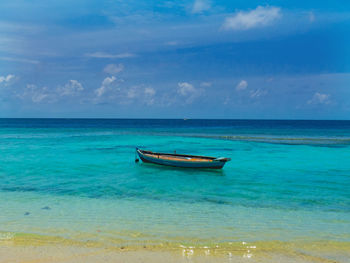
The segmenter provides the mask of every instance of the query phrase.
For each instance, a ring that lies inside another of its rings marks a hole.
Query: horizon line
[[[73,117],[69,118],[65,117],[0,117],[0,119],[56,119],[67,120],[72,119],[72,120],[76,119],[97,120],[185,120],[183,121],[192,120],[222,120],[243,121],[249,120],[254,121],[264,121],[268,120],[273,121],[350,121],[350,119],[283,119],[275,118],[277,119],[271,118],[261,118],[257,119],[253,118],[242,118],[244,119],[236,118],[110,118],[89,117]]]

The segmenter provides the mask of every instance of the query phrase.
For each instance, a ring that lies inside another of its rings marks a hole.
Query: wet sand
[[[266,249],[254,251],[254,247],[245,251],[232,251],[217,249],[205,249],[207,248],[196,249],[189,247],[180,247],[176,249],[145,248],[111,247],[100,247],[84,245],[40,244],[42,245],[27,245],[0,242],[0,263],[52,263],[56,262],[73,263],[113,262],[114,263],[124,262],[160,263],[191,262],[195,263],[204,262],[213,262],[217,263],[228,262],[239,262],[263,263],[272,262],[285,263],[294,262],[298,263],[315,262],[328,263],[333,262],[349,262],[350,254],[349,250],[345,247],[342,249],[334,249],[331,245],[328,249],[317,247],[313,250],[294,249],[290,251],[276,250],[273,251]]]

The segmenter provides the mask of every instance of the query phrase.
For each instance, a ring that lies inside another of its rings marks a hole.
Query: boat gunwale
[[[184,169],[196,169],[196,170],[200,169],[207,170],[211,170],[222,169],[224,165],[224,164],[218,166],[200,167],[181,166],[176,165],[171,163],[167,164],[149,161],[150,160],[145,159],[144,155],[140,156],[140,157],[143,162],[152,164],[164,166],[177,168]]]
[[[164,153],[154,152],[146,150],[142,150],[138,148],[135,149],[144,155],[146,154],[153,155],[157,156],[158,154],[158,159],[160,159],[159,156],[165,156],[184,157],[190,157],[204,160],[208,161],[212,161],[227,162],[231,160],[230,158],[224,158],[220,160],[216,160],[218,159],[217,157],[205,156],[191,155],[183,154],[179,154],[173,153],[175,154],[169,153]],[[201,162],[203,161],[187,160],[182,160],[180,161],[190,162]],[[179,161],[180,160],[173,160],[175,161]]]

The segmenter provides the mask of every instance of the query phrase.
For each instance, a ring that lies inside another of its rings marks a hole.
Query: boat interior
[[[230,160],[227,158],[220,158],[201,156],[186,155],[180,154],[160,153],[142,150],[139,149],[139,150],[143,155],[155,158],[167,160],[181,161],[196,162],[211,162],[215,160],[226,161]]]

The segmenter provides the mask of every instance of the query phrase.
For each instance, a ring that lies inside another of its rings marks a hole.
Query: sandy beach
[[[46,263],[61,262],[67,263],[112,262],[141,262],[145,263],[178,262],[213,262],[217,263],[226,262],[279,262],[283,263],[292,262],[329,262],[349,262],[350,254],[350,244],[347,242],[305,242],[296,244],[287,242],[265,242],[245,243],[247,242],[224,244],[220,244],[213,247],[203,246],[189,246],[174,244],[147,245],[131,246],[108,246],[104,244],[96,242],[91,242],[81,243],[68,240],[31,236],[27,236],[0,241],[0,263]]]
[[[310,254],[300,252],[293,255],[285,255],[281,253],[268,253],[257,255],[253,253],[240,256],[231,252],[221,253],[210,255],[205,255],[204,251],[197,253],[191,253],[191,249],[186,249],[184,253],[180,249],[175,251],[163,250],[165,251],[141,249],[137,250],[119,249],[97,248],[69,246],[52,246],[48,245],[42,246],[16,246],[0,245],[0,259],[2,263],[52,263],[56,262],[73,263],[83,263],[104,262],[109,263],[130,262],[156,263],[167,262],[171,263],[180,262],[214,262],[218,263],[225,262],[253,262],[279,262],[283,263],[292,262],[330,262],[348,262],[349,252],[343,251],[339,251],[335,254],[328,253],[323,256],[314,256]]]

